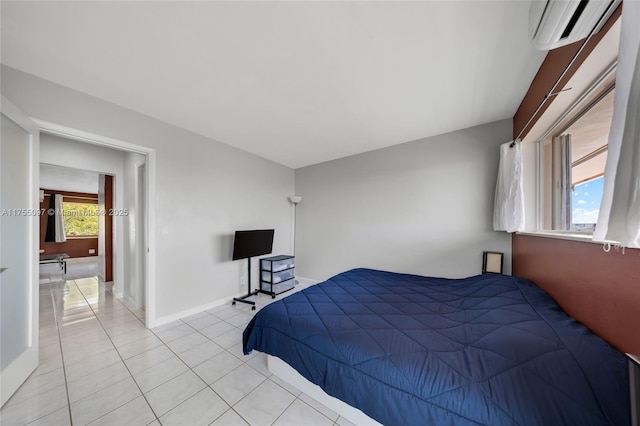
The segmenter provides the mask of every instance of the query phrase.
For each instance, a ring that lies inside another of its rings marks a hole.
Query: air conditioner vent
[[[586,7],[590,0],[581,0],[575,12],[567,25],[560,38],[563,39],[567,38],[571,33],[579,19],[583,13]]]
[[[533,0],[529,12],[529,34],[533,47],[542,50],[549,50],[569,44],[585,38],[593,31],[597,33],[621,2],[621,0],[553,0],[544,1]]]

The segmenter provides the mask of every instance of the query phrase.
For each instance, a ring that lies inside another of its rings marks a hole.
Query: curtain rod
[[[609,76],[612,73],[617,69],[617,59],[612,62],[612,63],[581,95],[575,102],[571,104],[563,114],[537,139],[542,140],[557,129],[559,125],[584,102]],[[584,112],[571,119],[560,131],[560,133],[564,132],[568,127],[572,125],[589,110],[599,102],[605,96],[615,89],[615,81],[597,97],[593,100],[584,108]]]
[[[555,96],[564,91],[571,90],[571,88],[568,88],[555,92],[555,90],[584,49],[596,31],[604,17],[606,16],[611,8],[615,3],[615,1],[611,1],[608,7],[598,21],[590,31],[588,35],[585,39],[576,53],[575,53],[570,61],[549,91],[542,100],[536,109],[510,145],[510,148],[514,146],[516,141],[519,140],[522,135],[529,125],[533,120],[549,98]]]

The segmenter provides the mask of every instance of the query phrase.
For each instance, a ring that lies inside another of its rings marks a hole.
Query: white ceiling
[[[476,125],[512,117],[546,53],[530,48],[527,37],[529,1],[473,1],[243,2],[56,2],[1,1],[2,34],[1,59],[6,65],[120,105],[289,166],[296,168]]]

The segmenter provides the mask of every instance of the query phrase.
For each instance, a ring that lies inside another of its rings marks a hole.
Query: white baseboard
[[[137,306],[137,305],[133,299],[128,295],[123,295],[121,298],[121,302],[125,304],[129,310],[137,310],[141,309],[144,305]]]
[[[135,303],[131,297],[127,295],[124,295],[120,298],[122,299],[121,302],[123,303],[129,308],[135,310],[138,308],[135,308]]]
[[[232,296],[223,298],[206,304],[201,305],[185,310],[169,315],[162,317],[156,318],[155,327],[157,327],[171,322],[183,318],[226,304],[231,304],[234,297],[240,297],[245,295],[246,293],[242,292]]]
[[[302,285],[305,287],[322,282],[319,280],[303,277],[297,276],[294,278],[298,281],[298,285]]]
[[[227,297],[205,304],[162,317],[156,319],[154,327],[157,327],[171,322],[183,318],[226,304],[231,304],[234,297],[240,297],[247,294],[243,292],[232,296]],[[294,289],[294,291],[284,294],[283,296],[291,294],[295,291],[301,290],[320,281],[303,277],[296,277],[298,284]]]

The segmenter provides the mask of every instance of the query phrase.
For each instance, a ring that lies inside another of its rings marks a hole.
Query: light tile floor
[[[241,334],[253,313],[247,304],[225,305],[149,330],[143,325],[144,311],[131,309],[116,299],[93,277],[40,283],[40,365],[0,411],[0,423],[5,426],[22,425],[211,425],[351,425],[348,421],[303,393],[270,374],[266,365],[266,355],[255,352],[249,356],[242,355]],[[272,301],[271,297],[258,295],[258,309]]]

